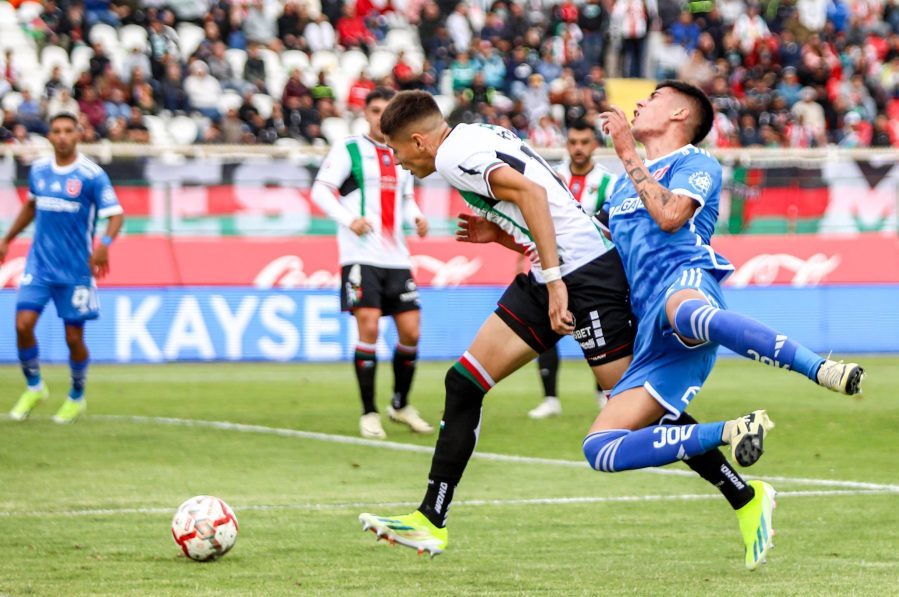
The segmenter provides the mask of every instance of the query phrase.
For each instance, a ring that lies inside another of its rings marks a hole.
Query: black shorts
[[[612,250],[563,277],[568,291],[568,308],[575,317],[574,337],[580,346],[588,363],[592,366],[614,361],[632,354],[636,327],[632,318],[629,299],[629,287],[617,250]],[[552,347],[563,337],[552,330],[548,314],[548,293],[545,285],[537,282],[531,273],[517,275],[499,301],[495,313],[539,355]]]
[[[342,265],[341,278],[341,310],[352,311],[357,308],[379,308],[385,316],[403,312],[420,309],[419,294],[410,270],[406,269],[385,268],[363,264]]]

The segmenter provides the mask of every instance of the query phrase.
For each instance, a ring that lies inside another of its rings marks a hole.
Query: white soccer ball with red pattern
[[[175,541],[187,556],[196,561],[212,560],[222,556],[235,546],[239,528],[237,519],[230,507],[222,500],[216,497],[203,495],[191,498],[179,506],[172,521],[172,532]]]

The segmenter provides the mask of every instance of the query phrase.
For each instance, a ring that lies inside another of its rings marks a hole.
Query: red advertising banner
[[[134,236],[120,239],[111,250],[111,274],[100,282],[100,286],[253,286],[261,288],[336,288],[340,282],[336,240],[330,237],[264,238],[195,238]],[[810,286],[833,284],[899,283],[899,238],[892,235],[860,234],[847,236],[801,235],[767,236],[723,236],[715,238],[714,247],[735,265],[736,270],[726,283],[734,287],[775,285]],[[519,268],[519,255],[497,245],[471,245],[444,238],[409,240],[417,283],[423,286],[450,287],[465,285],[506,285]],[[15,287],[24,268],[28,242],[24,239],[13,244],[6,262],[0,266],[0,287]]]

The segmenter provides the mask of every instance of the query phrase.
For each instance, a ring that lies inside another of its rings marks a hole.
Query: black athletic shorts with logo
[[[592,366],[614,361],[632,354],[636,327],[632,318],[629,299],[629,288],[618,252],[613,249],[565,276],[564,280],[568,293],[568,309],[575,317],[574,337],[580,346],[587,361]],[[532,273],[517,275],[499,301],[495,313],[539,355],[555,345],[562,337],[552,330],[548,314],[548,293],[545,285],[537,282]]]
[[[384,315],[391,315],[407,311],[420,309],[419,294],[410,269],[386,268],[363,264],[342,265],[341,278],[341,310],[352,311],[357,308],[376,308],[381,310]]]

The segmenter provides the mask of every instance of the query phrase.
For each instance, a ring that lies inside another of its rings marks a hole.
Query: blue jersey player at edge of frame
[[[729,445],[737,462],[748,467],[761,456],[765,434],[773,425],[763,409],[729,421],[688,425],[673,425],[701,388],[712,369],[719,344],[761,363],[792,370],[831,390],[850,395],[860,393],[864,371],[858,364],[826,360],[791,338],[755,320],[727,309],[719,285],[734,268],[711,248],[710,241],[717,218],[722,171],[717,159],[697,147],[711,128],[714,110],[702,90],[681,81],[660,82],[650,97],[637,103],[632,122],[617,107],[601,115],[604,132],[610,136],[627,173],[617,184],[607,205],[612,238],[619,250],[631,290],[632,309],[638,322],[633,359],[583,443],[584,456],[595,470],[611,472],[661,466]],[[771,544],[774,489],[763,481],[750,481],[754,498],[737,511],[746,550],[744,563],[751,571],[763,563]],[[635,141],[643,143],[648,159],[644,162],[636,152]]]
[[[5,258],[10,244],[31,222],[35,221],[35,232],[17,297],[16,332],[18,354],[27,387],[9,414],[13,420],[24,421],[39,403],[49,397],[49,390],[41,376],[38,345],[34,330],[43,309],[51,300],[64,323],[72,383],[68,396],[52,419],[58,423],[72,423],[86,410],[85,388],[89,355],[84,339],[84,323],[100,316],[95,279],[104,277],[109,271],[109,247],[121,229],[124,220],[123,211],[107,175],[100,167],[76,151],[80,132],[75,115],[60,113],[51,118],[48,136],[55,156],[35,161],[29,173],[29,198],[0,244],[0,264]],[[106,232],[94,247],[94,235],[98,218],[109,218]]]

